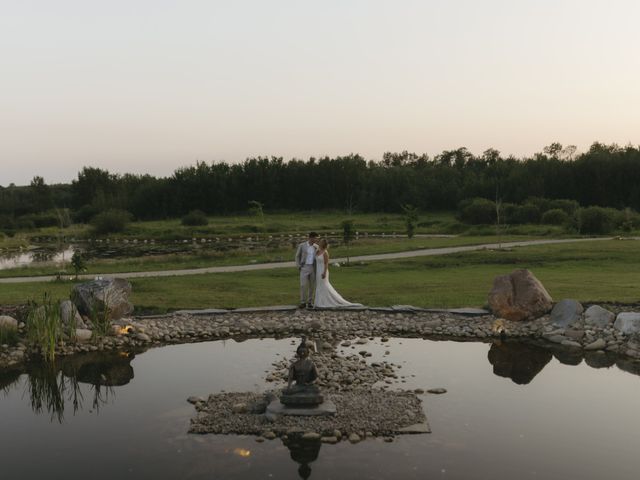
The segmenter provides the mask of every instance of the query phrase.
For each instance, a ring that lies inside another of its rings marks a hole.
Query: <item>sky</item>
[[[162,0],[0,0],[0,185],[27,184],[37,174],[48,183],[70,182],[83,166],[95,166],[117,173],[146,173],[167,177],[177,168],[199,162],[238,162],[255,155],[303,158],[359,153],[368,159],[381,159],[383,152],[406,150],[433,155],[463,146],[478,155],[491,146],[506,155],[528,156],[555,141],[586,150],[592,142],[640,144],[640,2],[633,0],[328,0],[322,2],[279,0],[176,1]]]

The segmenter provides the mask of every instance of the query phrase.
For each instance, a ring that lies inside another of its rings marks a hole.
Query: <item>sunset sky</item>
[[[199,161],[240,161],[250,156],[269,155],[303,158],[358,152],[368,159],[379,159],[385,151],[438,152],[463,146],[478,154],[490,147],[518,156],[531,155],[555,140],[585,150],[593,141],[640,144],[640,3],[636,0],[386,0],[269,1],[67,0],[0,0],[0,185],[27,184],[34,175],[42,175],[48,183],[69,182],[83,165],[99,166],[110,171],[170,175],[176,168]]]

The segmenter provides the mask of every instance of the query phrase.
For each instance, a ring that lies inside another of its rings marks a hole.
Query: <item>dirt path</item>
[[[401,252],[355,256],[350,257],[351,262],[388,260],[409,258],[425,256],[433,256],[487,249],[507,248],[540,245],[586,242],[610,240],[614,237],[599,237],[597,238],[584,238],[537,240],[498,243],[416,250]],[[295,268],[295,263],[291,261],[230,266],[208,267],[201,268],[155,271],[81,275],[81,279],[91,280],[97,277],[139,278],[192,275],[214,273],[227,273],[285,268]],[[52,281],[55,276],[32,276],[30,277],[18,277],[0,278],[0,283],[23,283]],[[347,258],[334,258],[331,263],[344,263]]]

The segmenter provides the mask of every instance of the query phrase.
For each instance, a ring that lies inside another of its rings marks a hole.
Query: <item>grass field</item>
[[[110,274],[120,272],[152,271],[234,265],[288,261],[293,260],[295,253],[294,245],[272,249],[236,250],[224,252],[217,252],[210,250],[198,250],[192,254],[173,254],[117,259],[98,259],[87,261],[87,274]],[[494,243],[498,240],[493,236],[461,236],[449,238],[361,238],[355,241],[348,247],[341,245],[331,248],[331,255],[336,258],[351,255],[349,256],[399,252],[423,249]],[[23,276],[53,275],[60,271],[60,266],[52,264],[34,264],[29,266],[0,270],[0,278]],[[500,236],[501,242],[521,241],[533,238],[529,236]],[[68,275],[72,275],[72,268],[67,264],[66,269]],[[300,237],[294,244],[304,239]]]
[[[331,282],[347,299],[374,306],[386,306],[396,304],[409,304],[426,307],[484,306],[494,277],[517,268],[528,268],[540,279],[555,300],[570,298],[586,301],[632,303],[640,301],[640,242],[631,240],[599,242],[523,247],[508,251],[481,251],[441,256],[379,262],[331,269]],[[297,272],[294,268],[281,270],[141,279],[134,279],[132,301],[139,311],[162,311],[185,308],[233,307],[297,303],[298,287]],[[46,290],[56,298],[67,298],[72,283],[4,284],[0,286],[0,304],[20,304],[31,298],[39,298]]]

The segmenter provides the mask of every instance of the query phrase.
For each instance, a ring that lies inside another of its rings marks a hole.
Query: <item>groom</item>
[[[310,232],[308,236],[308,240],[298,245],[295,257],[295,261],[300,273],[300,303],[299,308],[312,308],[315,292],[315,280],[316,254],[317,248],[316,244],[318,236],[317,232]]]

